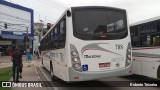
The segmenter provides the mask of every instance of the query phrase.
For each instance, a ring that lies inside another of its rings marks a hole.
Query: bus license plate
[[[101,68],[110,67],[110,63],[99,63],[99,68]]]

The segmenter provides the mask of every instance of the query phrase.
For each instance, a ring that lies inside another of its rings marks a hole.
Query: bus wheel
[[[43,64],[43,57],[42,59],[42,66]]]
[[[160,79],[160,64],[157,71],[157,78]]]
[[[58,78],[54,75],[52,62],[50,62],[50,73],[52,80],[57,80]]]
[[[50,62],[50,71],[51,79],[53,76],[53,69],[52,62]]]

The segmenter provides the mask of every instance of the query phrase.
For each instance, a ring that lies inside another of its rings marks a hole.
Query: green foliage
[[[159,46],[160,44],[160,38],[159,37],[155,37],[153,40],[153,46]]]
[[[12,68],[10,67],[6,67],[8,68],[0,68],[0,82],[3,81],[9,81],[11,79],[12,73]],[[11,88],[2,88],[0,84],[0,90],[11,90]]]

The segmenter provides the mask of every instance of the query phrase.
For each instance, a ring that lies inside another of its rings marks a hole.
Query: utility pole
[[[44,21],[43,20],[39,20],[41,24],[40,25],[41,25],[41,31],[40,31],[40,34],[39,34],[40,40],[39,41],[42,39],[42,36],[43,36],[43,27],[44,27]],[[38,58],[40,58],[41,55],[40,56],[39,47],[37,51],[38,51]],[[39,45],[41,45],[39,44]],[[39,42],[40,43],[40,42]]]
[[[25,39],[26,43],[26,56],[28,53],[28,42],[29,44],[28,37],[29,39],[28,31],[28,27],[26,25],[26,39],[25,37],[26,41]]]

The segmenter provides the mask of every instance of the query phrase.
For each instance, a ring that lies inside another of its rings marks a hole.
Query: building
[[[34,51],[38,51],[38,47],[40,46],[40,41],[42,37],[46,34],[51,27],[52,26],[54,25],[50,23],[46,23],[49,25],[46,25],[42,23],[34,23],[34,44],[33,49]]]
[[[2,0],[0,2],[0,52],[5,51],[11,50],[13,47],[22,48],[25,50],[28,49],[28,51],[33,51],[33,42],[34,30],[33,10],[29,8],[15,4]],[[25,37],[27,36],[29,37],[29,41],[27,42],[28,43],[24,42],[24,37]],[[5,53],[6,56],[7,54],[7,52],[3,52]]]

